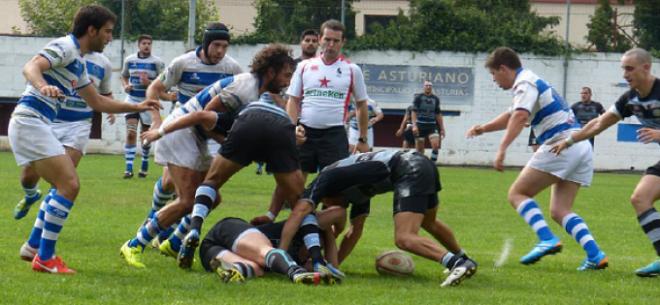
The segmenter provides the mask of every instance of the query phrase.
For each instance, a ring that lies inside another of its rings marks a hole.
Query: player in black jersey
[[[631,89],[623,94],[609,110],[589,123],[566,140],[554,146],[551,150],[557,154],[576,142],[592,138],[624,118],[635,115],[643,126],[638,131],[637,137],[640,142],[660,144],[660,80],[651,74],[652,57],[645,49],[635,48],[624,53],[621,60],[621,65],[624,71],[623,76],[629,84]],[[647,169],[644,175],[637,185],[631,197],[631,201],[641,227],[651,241],[659,257],[660,255],[660,215],[654,207],[654,202],[660,199],[660,161]],[[660,275],[660,259],[635,271],[638,276],[647,277]]]
[[[335,205],[344,201],[350,202],[355,205],[366,204],[374,195],[394,191],[393,209],[395,226],[395,243],[399,248],[443,264],[452,271],[441,286],[456,285],[476,272],[477,265],[462,252],[451,230],[446,231],[441,229],[436,218],[438,202],[438,193],[441,188],[438,171],[435,164],[417,152],[405,152],[394,150],[385,150],[376,152],[353,155],[327,166],[306,189],[297,204],[306,204],[314,207],[322,201],[328,205]],[[418,234],[420,227],[428,232],[447,247],[449,252],[432,240]]]
[[[318,213],[318,219],[312,214],[308,215],[293,240],[288,252],[273,248],[278,246],[280,240],[284,222],[263,224],[256,227],[239,218],[225,218],[214,225],[205,237],[201,244],[199,253],[203,267],[207,270],[217,272],[225,282],[241,282],[248,278],[260,276],[264,273],[264,267],[268,267],[272,270],[279,273],[288,274],[292,281],[296,283],[317,283],[322,280],[326,285],[343,280],[344,274],[335,269],[332,271],[326,267],[323,272],[307,272],[303,267],[310,257],[313,264],[322,263],[330,268],[335,268],[327,263],[321,253],[321,242],[329,261],[336,261],[336,255],[335,240],[329,229],[345,216],[345,211],[338,207],[333,207]]]

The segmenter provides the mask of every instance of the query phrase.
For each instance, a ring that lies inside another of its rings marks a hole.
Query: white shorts
[[[348,141],[349,145],[357,145],[359,136],[359,130],[351,127],[349,127]],[[369,127],[367,133],[367,141],[370,148],[372,148],[374,144],[373,128]]]
[[[221,144],[220,144],[213,139],[208,139],[207,143],[208,151],[209,155],[213,157],[217,156],[219,153],[221,146]]]
[[[62,122],[52,123],[51,126],[56,137],[62,145],[79,151],[85,155],[87,145],[89,141],[92,124],[88,119],[83,121],[71,122]]]
[[[171,164],[202,172],[208,170],[211,164],[212,158],[209,154],[206,140],[200,140],[193,128],[189,128],[181,129],[165,135],[155,143],[155,162],[160,165],[165,166]],[[162,124],[167,124],[174,119],[182,115],[181,111],[177,108]]]
[[[581,141],[571,146],[562,152],[557,156],[549,151],[553,146],[544,144],[543,143],[528,162],[526,166],[551,174],[561,179],[578,183],[584,186],[588,186],[592,183],[593,170],[592,147],[588,141]]]
[[[65,154],[65,150],[62,144],[57,138],[52,128],[52,125],[37,116],[28,116],[21,114],[13,114],[8,127],[8,139],[16,161],[19,166],[27,166],[31,162]],[[18,104],[17,108],[22,106]]]

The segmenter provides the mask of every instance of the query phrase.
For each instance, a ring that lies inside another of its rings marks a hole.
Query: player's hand
[[[401,137],[403,133],[403,129],[399,129],[395,132],[395,136],[397,137]]]
[[[371,118],[373,119],[369,119],[368,124],[368,126],[372,126],[377,122],[376,118]]]
[[[254,217],[250,222],[251,225],[255,226],[265,224],[272,223],[272,221],[269,217],[265,215],[261,215],[261,216]]]
[[[501,172],[504,171],[504,166],[505,152],[503,151],[498,151],[496,155],[496,157],[493,166],[495,169],[496,170]]]
[[[58,87],[50,85],[45,85],[40,88],[39,91],[42,95],[53,98],[64,98],[64,94],[63,93]]]
[[[412,130],[414,136],[419,136],[419,130],[417,126],[415,125],[413,125]]]
[[[167,98],[167,102],[168,101],[174,102],[177,101],[177,93],[173,91],[174,92],[169,92],[166,94]]]
[[[302,145],[306,140],[305,134],[305,130],[303,126],[299,125],[297,126],[296,127],[295,133],[296,137],[296,145]]]
[[[130,84],[127,85],[123,87],[125,88],[123,88],[125,93],[130,93],[130,92],[133,88],[134,87]]]
[[[142,140],[143,145],[148,145],[146,144],[152,143],[156,141],[161,137],[158,130],[152,129],[143,132],[139,135]]]
[[[660,130],[646,127],[642,128],[640,128],[637,132],[637,139],[641,142],[646,144],[654,142],[660,142]]]
[[[155,100],[144,100],[144,101],[138,104],[136,104],[137,107],[136,112],[139,112],[149,110],[154,110],[158,111],[163,108],[159,101]]]
[[[359,153],[364,153],[369,152],[369,146],[367,143],[359,142],[359,140],[357,144],[356,144],[354,149],[352,153],[354,154]]]
[[[467,138],[471,138],[482,135],[484,132],[484,131],[481,125],[474,125],[466,132],[466,136]]]
[[[554,155],[558,155],[564,150],[570,146],[566,141],[560,141],[560,143],[553,146],[550,150],[550,152],[556,154]]]
[[[107,117],[107,122],[111,125],[113,125],[114,124],[116,120],[116,116],[114,114],[110,114],[110,112]]]
[[[441,140],[444,139],[446,134],[445,135],[445,131],[444,128],[440,130],[440,136]]]

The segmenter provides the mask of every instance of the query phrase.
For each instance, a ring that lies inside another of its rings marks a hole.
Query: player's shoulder
[[[192,50],[190,51],[185,53],[174,58],[170,64],[171,65],[183,65],[196,62],[198,59],[196,52],[196,50]]]
[[[140,58],[137,55],[137,53],[133,53],[129,55],[125,58],[124,62],[128,63],[136,60]]]

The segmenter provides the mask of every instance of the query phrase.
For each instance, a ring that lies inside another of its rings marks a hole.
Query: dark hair
[[[325,21],[321,26],[320,30],[321,32],[321,36],[326,28],[334,31],[338,31],[342,32],[342,37],[344,37],[345,30],[345,26],[339,21],[334,19],[332,19]]]
[[[138,36],[138,45],[142,40],[146,40],[153,41],[153,39],[151,35],[145,34],[140,34],[142,35]]]
[[[588,94],[592,94],[592,91],[590,87],[585,86],[581,88],[583,89],[581,90],[586,90],[590,93]]]
[[[499,69],[500,66],[503,65],[513,70],[517,70],[517,69],[522,67],[520,59],[518,55],[515,51],[510,48],[506,47],[498,47],[489,55],[486,61],[485,66],[486,68],[495,69]]]
[[[292,52],[290,48],[284,45],[274,43],[276,44],[270,44],[259,51],[254,57],[250,66],[251,68],[251,72],[256,74],[260,77],[264,76],[270,67],[276,71],[281,70],[286,65],[295,66],[295,63],[292,57]]]
[[[318,39],[319,34],[316,30],[312,29],[307,29],[303,31],[300,37],[301,42],[303,39],[304,41],[305,36],[316,36]]]
[[[99,29],[109,22],[116,23],[117,17],[111,10],[99,5],[88,5],[80,8],[75,15],[72,29],[72,33],[76,38],[80,38],[86,34],[89,27],[91,26],[98,30]]]

